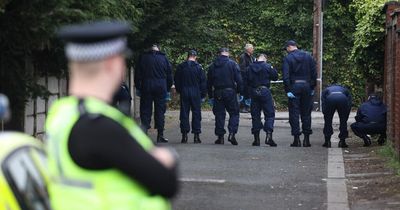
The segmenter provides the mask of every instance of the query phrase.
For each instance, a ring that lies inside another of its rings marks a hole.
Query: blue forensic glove
[[[292,99],[295,98],[296,98],[294,94],[292,92],[288,92],[287,95],[287,97]]]
[[[206,99],[204,98],[202,98],[201,101],[201,103],[204,103]]]
[[[208,103],[210,106],[214,106],[214,99],[212,98],[211,97],[208,101]]]
[[[141,97],[141,91],[138,89],[136,89],[136,96]]]
[[[315,95],[315,90],[311,90],[311,91],[310,95],[313,96]]]
[[[7,96],[0,93],[0,120],[4,120],[8,121],[6,120],[10,117],[9,114],[10,116],[9,107],[9,101]]]
[[[251,99],[246,99],[245,101],[245,105],[250,107],[251,105]]]
[[[171,97],[171,93],[169,92],[167,92],[165,100],[167,101],[167,102],[172,100]]]
[[[239,102],[242,102],[244,98],[241,94],[239,97]]]

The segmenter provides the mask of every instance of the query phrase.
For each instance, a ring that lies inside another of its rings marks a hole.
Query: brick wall
[[[387,132],[388,134],[388,138],[392,140],[399,154],[400,154],[400,2],[396,1],[392,1],[385,4],[384,11],[386,15],[386,22],[385,45],[385,56],[384,87],[385,101],[388,107],[388,116],[387,120],[388,124]]]

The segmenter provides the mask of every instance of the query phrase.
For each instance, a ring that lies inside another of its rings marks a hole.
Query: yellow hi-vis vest
[[[49,175],[49,192],[51,204],[54,210],[126,210],[130,209],[135,210],[164,210],[171,209],[170,201],[160,196],[151,196],[147,190],[139,183],[118,170],[113,169],[103,170],[91,170],[85,169],[77,165],[72,159],[68,150],[68,140],[72,129],[74,125],[80,117],[80,113],[79,109],[83,106],[88,114],[99,115],[105,116],[117,122],[128,131],[133,138],[146,150],[150,150],[154,145],[150,139],[133,120],[123,114],[113,107],[103,102],[93,98],[86,98],[81,105],[78,99],[72,96],[58,100],[51,108],[48,115],[45,128],[46,129]],[[118,139],[109,139],[117,143]]]

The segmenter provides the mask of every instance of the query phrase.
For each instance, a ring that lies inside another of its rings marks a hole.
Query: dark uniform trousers
[[[154,114],[155,128],[159,131],[164,131],[165,116],[166,108],[166,80],[161,81],[161,79],[156,79],[160,81],[150,81],[148,86],[153,88],[144,88],[141,93],[140,102],[140,116],[141,122],[145,129],[149,129],[150,127],[152,114],[153,104],[155,109]]]
[[[310,86],[308,82],[294,82],[292,85],[292,92],[296,98],[289,98],[289,120],[291,127],[291,134],[294,136],[298,136],[302,133],[308,135],[312,134],[311,125],[311,119],[312,103],[313,96],[311,96],[311,90]],[[302,128],[302,132],[300,131],[299,120],[299,116],[301,116]]]
[[[251,97],[252,101],[251,106],[252,126],[252,132],[253,134],[257,133],[262,129],[266,132],[273,132],[274,121],[275,117],[275,112],[273,103],[273,99],[270,90],[265,86],[261,86],[257,88],[252,88],[251,93]],[[265,120],[264,125],[262,124],[261,117],[261,111],[262,113],[263,111]]]
[[[382,123],[376,123],[372,122],[368,123],[362,122],[356,122],[352,124],[351,123],[351,127],[355,135],[356,135],[361,138],[362,138],[368,134],[380,134],[381,136],[381,138],[386,138],[386,124]]]
[[[339,139],[344,139],[348,137],[348,134],[347,123],[351,109],[351,105],[349,102],[348,98],[343,93],[339,92],[334,92],[327,96],[323,106],[324,122],[325,122],[323,132],[325,136],[330,137],[333,133],[332,122],[334,114],[337,110],[339,117],[340,121],[340,125],[339,129],[340,131],[339,135]]]
[[[237,99],[236,91],[232,88],[226,88],[224,89],[216,89],[214,92],[214,98],[215,100],[213,108],[213,112],[215,116],[216,120],[215,125],[215,134],[218,136],[223,135],[227,132],[224,128],[225,124],[226,112],[227,111],[229,115],[229,120],[228,127],[229,133],[236,134],[238,130],[239,120],[239,105]]]
[[[181,133],[186,133],[190,132],[189,114],[191,110],[192,112],[192,133],[197,134],[201,133],[201,95],[200,91],[196,88],[185,87],[180,95],[180,123]]]

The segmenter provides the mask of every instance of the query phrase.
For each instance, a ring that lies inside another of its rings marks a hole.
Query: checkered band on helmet
[[[93,43],[67,43],[65,49],[66,55],[69,60],[74,61],[82,62],[93,61],[97,61],[111,56],[116,55],[126,50],[127,42],[127,38],[120,38]]]

